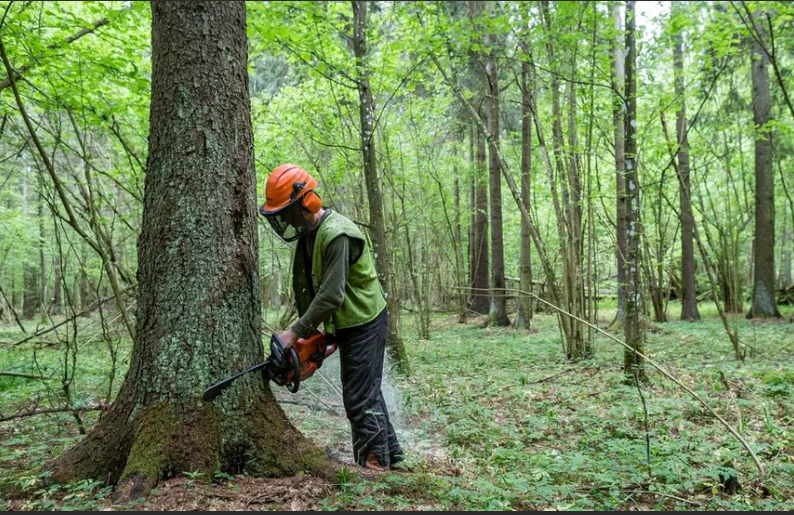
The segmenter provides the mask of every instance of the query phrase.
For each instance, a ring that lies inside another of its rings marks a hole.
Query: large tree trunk
[[[644,329],[641,318],[641,258],[640,185],[637,164],[637,143],[636,48],[635,0],[626,2],[626,58],[625,62],[626,80],[626,95],[627,105],[625,123],[625,172],[627,209],[625,214],[627,235],[626,276],[627,282],[626,297],[625,337],[627,345],[639,352],[643,352]],[[646,378],[642,359],[636,352],[626,349],[624,356],[624,373],[629,376],[635,376],[642,380]]]
[[[697,302],[696,283],[696,267],[693,237],[693,230],[694,218],[691,200],[689,156],[689,148],[687,132],[684,69],[683,38],[680,27],[674,34],[674,53],[675,91],[680,103],[680,108],[677,114],[678,170],[680,177],[680,208],[682,251],[682,305],[681,320],[695,321],[700,319]],[[681,12],[683,4],[679,1],[673,1],[671,5],[673,18],[686,15]]]
[[[369,203],[370,221],[372,226],[373,246],[380,281],[386,293],[389,313],[389,324],[387,344],[387,350],[392,363],[399,371],[410,373],[410,368],[405,347],[400,335],[400,313],[401,309],[397,287],[392,278],[391,256],[392,250],[386,233],[384,207],[375,149],[375,106],[369,79],[369,71],[367,43],[367,0],[353,0],[352,5],[354,16],[354,26],[353,47],[358,75],[357,80],[360,103],[360,125],[364,170]]]
[[[294,474],[302,470],[323,471],[328,464],[327,457],[294,429],[259,374],[246,375],[213,404],[202,403],[201,394],[206,385],[262,360],[255,175],[248,89],[245,8],[244,2],[158,2],[152,4],[152,83],[149,145],[142,228],[138,251],[138,290],[136,338],[127,375],[116,400],[87,438],[52,463],[53,478],[62,484],[82,477],[117,483],[122,500],[143,497],[159,480],[187,471],[198,471],[210,478],[215,470],[273,476]]]
[[[529,66],[528,62],[522,62],[521,84],[522,90],[522,137],[521,170],[521,196],[525,206],[530,206],[531,178],[531,119],[529,91]],[[527,224],[522,222],[520,237],[520,287],[522,291],[531,292],[532,286],[531,247],[531,237],[530,230]],[[520,293],[518,297],[518,307],[514,324],[516,328],[531,329],[532,301],[530,296]]]
[[[754,120],[757,130],[755,141],[755,222],[753,285],[753,301],[747,317],[781,317],[776,304],[774,255],[775,249],[775,204],[774,177],[772,165],[772,137],[770,123],[771,99],[768,76],[768,56],[758,42],[753,42],[751,58],[753,92],[752,101]],[[759,28],[764,23],[758,23]],[[756,15],[760,16],[761,10]]]
[[[624,166],[625,159],[624,142],[624,128],[625,104],[621,97],[624,90],[625,72],[623,44],[620,37],[622,26],[618,2],[611,2],[610,7],[616,35],[613,40],[613,78],[612,82],[614,91],[613,116],[614,138],[614,146],[616,166],[616,237],[617,279],[618,283],[617,290],[618,305],[615,321],[618,327],[621,327],[625,320],[626,298],[626,268],[625,264],[627,243],[625,223],[626,217],[626,208]]]
[[[506,305],[504,250],[500,160],[496,151],[499,147],[500,133],[500,118],[498,65],[496,60],[493,56],[496,51],[496,37],[490,33],[487,38],[489,48],[488,55],[485,60],[485,67],[488,97],[487,102],[487,110],[488,130],[494,140],[489,149],[489,166],[491,241],[491,302],[489,316],[489,325],[500,326],[510,326],[510,321],[507,314]]]
[[[489,284],[488,273],[489,265],[488,242],[488,196],[484,180],[486,155],[485,150],[485,139],[481,132],[477,130],[477,141],[475,181],[475,208],[474,241],[474,274],[472,284],[472,299],[471,310],[477,313],[484,314],[489,313],[489,301],[487,293]]]

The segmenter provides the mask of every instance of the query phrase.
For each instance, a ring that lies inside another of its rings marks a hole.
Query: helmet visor
[[[301,199],[297,199],[287,206],[277,211],[270,212],[264,211],[263,206],[260,210],[260,214],[266,218],[274,232],[282,239],[287,242],[294,241],[307,232],[310,226],[310,222],[303,217],[302,209],[299,200]]]

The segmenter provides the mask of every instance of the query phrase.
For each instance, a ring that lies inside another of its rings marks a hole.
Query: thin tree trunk
[[[463,245],[461,222],[461,202],[460,171],[459,162],[457,158],[457,141],[453,141],[453,147],[454,167],[453,171],[454,177],[454,227],[453,244],[455,255],[456,280],[458,291],[457,295],[459,312],[458,323],[465,323],[467,314],[467,303],[465,290]]]
[[[626,189],[625,194],[627,202],[626,217],[627,240],[626,271],[627,286],[626,293],[625,339],[627,344],[639,353],[643,353],[644,330],[641,318],[642,290],[640,282],[641,258],[640,242],[642,229],[640,219],[640,185],[637,164],[637,131],[636,23],[635,0],[626,1],[626,45],[627,53],[625,62],[626,80],[626,95],[627,105],[625,123],[625,171]],[[638,354],[627,349],[624,354],[624,373],[628,376],[636,377],[641,380],[646,380],[643,360]]]
[[[786,218],[783,242],[784,251],[782,256],[781,271],[780,286],[783,288],[790,288],[794,283],[792,273],[792,258],[794,255],[794,236],[792,233],[792,226],[789,220]]]
[[[430,340],[429,332],[424,323],[424,317],[422,287],[418,276],[416,263],[413,256],[414,243],[411,238],[409,224],[404,224],[404,228],[407,256],[407,262],[409,273],[413,287],[414,307],[419,316],[418,335],[420,340]],[[403,220],[407,220],[404,198],[405,192],[399,196],[401,205]]]
[[[624,121],[626,105],[621,96],[624,90],[625,75],[624,48],[621,38],[622,24],[620,16],[619,2],[610,2],[610,8],[616,35],[612,42],[613,60],[613,78],[612,82],[614,93],[613,111],[614,145],[616,169],[616,249],[618,286],[617,291],[618,304],[615,322],[621,328],[625,320],[626,300],[626,268],[625,261],[627,253],[626,229],[625,225],[626,217],[625,170],[625,161],[624,140],[625,136]]]
[[[80,246],[81,254],[79,264],[78,279],[79,283],[80,309],[82,311],[86,311],[93,301],[91,284],[88,277],[88,273],[87,269],[88,265],[88,256],[85,243],[80,242]]]
[[[478,164],[475,157],[476,135],[476,127],[473,123],[469,130],[469,199],[468,255],[468,278],[467,283],[469,290],[467,293],[467,309],[469,309],[474,299],[473,292],[471,290],[474,284],[475,271],[475,265],[477,258],[475,249],[476,235],[476,212],[477,212],[475,188]]]
[[[788,182],[783,168],[781,165],[781,159],[778,159],[778,168],[782,185],[787,202],[788,214],[785,225],[784,245],[785,249],[782,266],[783,268],[783,277],[781,287],[788,288],[794,285],[794,279],[792,270],[794,255],[794,194]]]
[[[726,206],[729,214],[729,224],[726,229],[720,232],[720,250],[718,254],[718,275],[726,312],[740,314],[744,313],[742,281],[740,270],[740,240],[744,225],[736,227],[733,222],[731,202],[727,202]],[[726,135],[723,139],[725,154],[725,169],[734,192],[737,204],[741,207],[741,197],[734,183],[734,176],[731,165],[731,155]],[[725,198],[730,198],[730,192],[726,186]],[[749,209],[738,208],[741,213],[749,213]],[[741,180],[744,184],[744,174]],[[708,266],[704,267],[708,270]]]
[[[361,142],[365,177],[369,202],[370,219],[373,229],[373,248],[380,280],[386,294],[389,312],[389,326],[387,344],[387,350],[392,363],[401,372],[410,373],[410,368],[404,344],[400,335],[400,313],[401,309],[398,292],[392,276],[391,256],[392,250],[387,235],[385,223],[384,207],[375,149],[375,106],[369,79],[369,59],[367,47],[367,0],[353,0],[352,4],[354,19],[353,47],[358,75],[357,82],[360,104],[360,120]]]
[[[12,269],[11,278],[11,289],[10,287],[11,295],[11,299],[10,299],[12,310],[17,313],[20,302],[20,293],[17,287],[17,274]]]
[[[35,316],[39,307],[39,302],[40,284],[39,280],[40,276],[35,267],[28,264],[23,264],[24,276],[24,289],[22,315],[25,320],[32,320]]]
[[[566,150],[562,121],[563,115],[560,99],[558,73],[554,69],[550,81],[552,101],[552,129],[553,152],[556,163],[556,171],[549,166],[547,170],[553,205],[556,218],[559,242],[559,254],[562,261],[563,273],[563,296],[565,309],[570,313],[580,318],[587,317],[584,309],[582,225],[581,191],[577,148],[576,123],[574,112],[576,108],[576,85],[569,82],[567,86],[569,107],[568,128],[568,146]],[[584,325],[565,320],[566,327],[562,330],[566,335],[566,355],[571,361],[589,357],[591,353],[584,335]],[[554,30],[548,1],[542,1],[540,7],[546,31],[546,42],[547,58],[552,65],[556,62],[553,35]],[[575,56],[567,73],[575,68]],[[541,133],[538,127],[538,137],[540,142]]]
[[[489,316],[489,325],[502,327],[511,325],[507,314],[506,301],[502,204],[500,160],[496,151],[499,147],[500,133],[500,108],[498,63],[494,57],[497,42],[495,36],[489,32],[487,39],[489,50],[485,62],[486,79],[488,91],[487,109],[488,129],[493,141],[489,149],[490,219],[491,241],[491,302]]]
[[[245,3],[241,2],[160,2],[152,4],[152,81],[149,147],[141,234],[139,238],[137,324],[129,369],[117,398],[90,434],[51,465],[54,480],[63,483],[87,477],[112,483],[120,481],[119,494],[123,502],[142,497],[160,480],[185,471],[201,472],[208,479],[217,470],[267,476],[292,475],[304,470],[328,473],[326,455],[304,438],[290,423],[260,375],[252,374],[237,381],[229,392],[211,404],[201,402],[200,392],[214,381],[263,360],[261,329],[255,175],[247,70]]]
[[[521,77],[522,97],[522,137],[521,170],[521,195],[525,206],[530,206],[531,178],[531,118],[529,95],[529,64],[523,61]],[[520,289],[531,293],[532,289],[531,244],[531,235],[528,225],[522,222],[521,226],[520,261]],[[532,316],[532,298],[524,294],[518,294],[518,307],[514,324],[516,328],[530,329]]]
[[[55,316],[62,314],[62,285],[63,277],[62,279],[61,261],[62,257],[56,254],[52,258],[54,274],[53,297],[50,313]]]
[[[8,298],[4,290],[0,287],[0,296],[9,310],[13,316],[16,323],[21,330],[23,334],[26,334],[26,330],[19,318],[14,305],[13,300]],[[13,291],[14,288],[13,275],[12,280],[11,287]]]
[[[40,292],[39,275],[34,267],[30,262],[28,256],[24,256],[22,265],[23,275],[22,317],[27,320],[31,320],[34,318],[38,308]],[[22,213],[29,216],[29,202],[30,204],[28,183],[29,175],[29,167],[24,166],[24,176],[21,182],[22,194]]]
[[[477,147],[475,184],[475,201],[476,211],[475,215],[474,278],[472,286],[472,294],[473,298],[471,308],[475,313],[489,314],[489,300],[486,294],[489,285],[488,272],[489,265],[488,242],[488,197],[487,190],[484,184],[485,164],[486,157],[484,136],[478,130],[477,135]]]
[[[682,248],[682,305],[681,320],[696,321],[700,319],[697,302],[696,281],[696,266],[693,233],[694,216],[691,201],[690,172],[689,161],[689,147],[687,133],[684,67],[683,36],[680,28],[673,34],[674,44],[674,56],[675,90],[680,106],[677,116],[678,164],[678,172],[680,176],[680,209]],[[672,1],[671,6],[673,18],[684,16],[683,9],[683,3],[679,1]]]
[[[44,211],[42,198],[39,194],[37,205],[37,215],[39,234],[38,248],[39,258],[39,282],[38,289],[39,309],[40,319],[42,323],[46,323],[49,310],[49,302],[47,296],[47,272],[45,256]]]
[[[596,113],[595,106],[595,86],[590,86],[588,127],[586,148],[587,156],[587,208],[588,230],[588,255],[586,275],[588,289],[587,306],[587,319],[596,325],[598,320],[598,273],[597,248],[598,242],[595,231],[596,221],[594,214],[593,183],[593,164],[594,160],[593,139]],[[592,45],[590,82],[595,85],[599,48],[597,43],[598,35],[598,5],[593,2],[593,19],[591,45]],[[587,326],[588,333],[587,346],[590,353],[594,355],[595,343],[595,332],[592,327]]]
[[[774,177],[772,163],[771,103],[768,73],[768,56],[756,40],[752,45],[751,61],[753,90],[752,101],[754,120],[758,133],[755,139],[755,227],[753,285],[753,302],[746,318],[781,317],[776,304],[774,253],[775,249],[775,204]],[[755,14],[763,19],[761,9]]]

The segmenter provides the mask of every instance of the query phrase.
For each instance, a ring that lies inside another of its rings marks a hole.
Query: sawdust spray
[[[352,446],[349,423],[346,417],[343,404],[339,352],[325,359],[322,366],[310,380],[302,384],[298,393],[294,395],[288,393],[284,390],[274,390],[277,398],[293,424],[333,456],[341,461],[352,464]],[[387,355],[383,374],[382,390],[392,424],[401,444],[406,451],[424,447],[421,442],[415,442],[415,436],[409,428],[408,417],[395,373],[389,363]]]

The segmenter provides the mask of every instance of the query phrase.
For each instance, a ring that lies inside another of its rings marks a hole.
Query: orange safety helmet
[[[266,203],[260,207],[260,214],[265,217],[278,235],[287,242],[293,241],[302,235],[308,228],[310,224],[303,216],[302,209],[314,214],[320,211],[322,204],[322,200],[314,190],[318,185],[317,181],[302,168],[293,164],[282,164],[273,170],[266,183]]]

